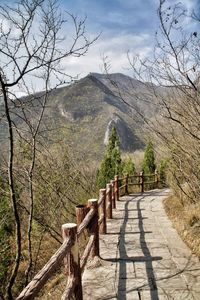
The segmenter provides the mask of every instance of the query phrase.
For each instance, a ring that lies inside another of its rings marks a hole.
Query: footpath
[[[117,204],[117,208],[113,212],[113,219],[108,221],[107,230],[108,234],[100,236],[100,254],[101,258],[97,263],[98,266],[88,266],[83,275],[83,282],[84,300],[109,300],[113,299],[124,300],[162,300],[166,299],[181,300],[200,300],[200,263],[198,258],[194,256],[178,235],[165,213],[162,202],[165,197],[169,195],[169,190],[153,190],[153,191],[121,197]]]

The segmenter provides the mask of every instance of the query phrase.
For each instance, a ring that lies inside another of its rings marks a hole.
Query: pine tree
[[[156,168],[155,161],[155,157],[154,152],[153,145],[151,141],[149,141],[146,147],[144,155],[144,158],[142,166],[142,170],[143,170],[145,174],[150,174],[154,173]]]
[[[113,179],[116,174],[121,174],[122,169],[121,165],[121,161],[120,144],[118,135],[115,127],[113,127],[111,133],[109,137],[108,145],[107,145],[104,157],[101,163],[100,168],[98,171],[97,178],[97,183],[99,188],[105,188],[107,183],[108,183]]]
[[[160,179],[160,183],[162,187],[165,187],[166,185],[166,176],[167,178],[166,174],[167,170],[167,165],[168,161],[166,160],[161,160],[160,163],[159,169]]]
[[[122,174],[124,175],[128,174],[130,175],[134,175],[135,171],[135,165],[133,161],[129,156],[128,158],[124,159],[122,163]]]

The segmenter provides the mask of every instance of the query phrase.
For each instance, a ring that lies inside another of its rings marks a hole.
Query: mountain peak
[[[92,76],[98,79],[117,79],[119,80],[123,78],[125,79],[125,78],[130,80],[134,80],[132,78],[122,73],[112,73],[108,74],[100,73],[92,72],[87,75],[88,76]]]

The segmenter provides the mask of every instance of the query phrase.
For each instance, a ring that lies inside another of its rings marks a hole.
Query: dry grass
[[[63,293],[66,287],[67,279],[66,281],[66,276],[62,273],[63,274],[56,273],[47,283],[43,288],[40,294],[36,299],[37,300],[49,300],[53,299],[56,300],[60,300]]]
[[[41,300],[49,300],[53,299],[56,300],[60,300],[62,295],[64,292],[66,288],[67,284],[67,277],[65,274],[64,265],[61,265],[58,269],[56,273],[51,277],[42,289],[40,293],[36,299]],[[82,256],[88,241],[88,237],[87,230],[85,230],[79,239],[79,255]]]
[[[178,198],[174,196],[169,196],[164,202],[165,209],[167,214],[171,220],[173,222],[174,226],[181,237],[186,243],[195,255],[196,254],[199,258],[200,256],[200,204],[190,204],[183,206]]]

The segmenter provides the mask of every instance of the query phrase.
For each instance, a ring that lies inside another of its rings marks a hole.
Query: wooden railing
[[[116,202],[119,201],[119,196],[123,194],[128,194],[129,188],[132,185],[139,185],[141,192],[144,192],[144,184],[156,183],[158,186],[158,176],[156,171],[155,174],[144,175],[142,171],[139,175],[129,176],[127,175],[121,179],[116,175],[114,180],[107,184],[105,189],[101,189],[99,192],[99,199],[89,199],[87,205],[76,205],[76,216],[77,224],[73,223],[69,223],[62,225],[62,231],[63,243],[54,255],[50,259],[47,263],[24,289],[16,299],[17,300],[34,299],[38,294],[47,281],[53,274],[64,260],[65,273],[68,278],[66,288],[61,298],[63,300],[71,299],[82,300],[83,298],[82,285],[82,274],[89,257],[92,261],[95,257],[99,257],[99,234],[107,234],[107,227],[106,220],[113,218],[112,210],[116,208]],[[80,248],[79,242],[82,235],[86,230],[89,237],[83,253],[79,258]],[[154,178],[154,181],[149,182],[145,182],[145,178]],[[137,183],[131,183],[131,179],[137,179]]]
[[[159,186],[159,178],[157,170],[154,170],[156,171],[152,174],[144,174],[143,170],[139,175],[133,175],[129,176],[128,174],[125,176],[121,178],[118,178],[119,183],[121,183],[119,187],[119,195],[122,196],[128,194],[129,194],[129,187],[131,187],[136,186],[140,188],[140,192],[143,193],[146,186],[148,190],[149,188],[147,187],[153,186],[153,188],[158,188]]]

